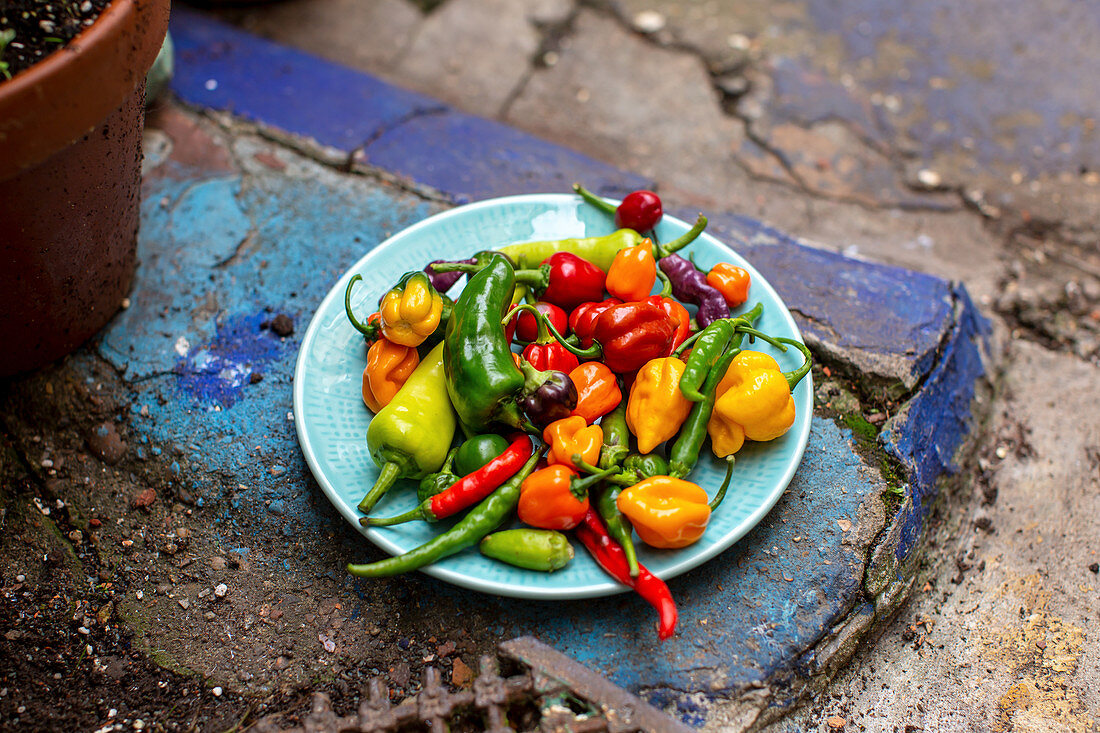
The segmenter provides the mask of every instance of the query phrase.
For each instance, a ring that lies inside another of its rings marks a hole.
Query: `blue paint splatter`
[[[179,377],[179,386],[202,404],[211,407],[227,408],[238,402],[254,371],[262,374],[264,366],[280,357],[284,349],[281,339],[260,326],[267,316],[262,313],[233,316],[217,324],[215,336],[208,343],[191,349],[179,359],[174,370]]]

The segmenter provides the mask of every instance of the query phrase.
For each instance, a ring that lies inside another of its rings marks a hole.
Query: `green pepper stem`
[[[350,280],[345,291],[345,297],[344,301],[345,311],[347,317],[355,329],[369,338],[376,338],[380,329],[379,325],[369,323],[365,324],[361,323],[355,316],[351,304],[351,292],[354,285],[362,279],[361,274],[356,274]]]
[[[570,482],[570,491],[579,501],[588,495],[589,488],[618,471],[618,467],[612,467],[601,471],[597,469],[597,473],[591,473],[583,478],[577,477],[572,478]],[[575,454],[571,457],[575,465],[580,464],[591,467],[590,464],[585,463],[579,454]]]
[[[424,510],[424,505],[430,502],[424,502],[423,504],[419,504],[414,508],[401,514],[389,517],[372,517],[364,516],[359,519],[360,524],[367,527],[384,526],[391,526],[401,524],[419,519],[429,521],[434,518],[431,513]]]
[[[632,474],[620,471],[621,466],[612,466],[607,469],[601,469],[586,462],[578,455],[573,457],[574,466],[580,470],[584,471],[590,475],[602,474],[601,478],[611,483],[621,486],[630,486],[637,482],[636,476],[632,481]]]
[[[664,245],[659,245],[655,239],[653,245],[655,259],[660,259],[673,253],[683,248],[695,240],[706,228],[708,221],[704,214],[699,214],[696,221],[690,229],[679,237]]]
[[[745,326],[738,326],[737,331],[754,338],[758,338],[786,353],[787,349],[780,341],[777,337],[773,337],[753,328]]]
[[[670,278],[659,267],[656,272],[657,277],[662,284],[662,289],[656,294],[663,298],[671,297],[672,293],[672,284]]]
[[[812,355],[808,348],[802,343],[796,340],[783,337],[776,339],[783,343],[790,344],[800,351],[804,357],[804,362],[798,369],[788,372],[783,372],[783,375],[787,381],[791,391],[810,370],[812,365]]]
[[[377,502],[392,486],[401,475],[401,466],[393,461],[385,463],[382,467],[378,478],[374,484],[361,501],[358,506],[359,511],[368,514]]]
[[[608,214],[615,215],[617,207],[608,201],[588,190],[578,183],[574,183],[572,187],[575,192],[579,195],[587,202],[595,206]]]
[[[729,456],[726,460],[727,464],[726,475],[714,498],[710,502],[709,506],[712,512],[717,509],[724,499],[731,480],[732,470],[735,460],[735,456]]]

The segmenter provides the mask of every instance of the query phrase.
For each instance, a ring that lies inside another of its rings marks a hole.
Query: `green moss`
[[[844,423],[851,429],[857,440],[861,442],[874,443],[878,435],[879,431],[874,425],[869,422],[860,414],[849,414],[843,416]]]

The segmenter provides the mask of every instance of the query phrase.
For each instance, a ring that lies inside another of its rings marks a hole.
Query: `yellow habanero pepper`
[[[679,382],[685,368],[684,362],[674,356],[649,360],[638,372],[629,394],[626,415],[627,426],[637,439],[639,453],[646,454],[652,452],[656,447],[676,434],[680,427],[690,414],[693,404],[684,397],[679,387]]]
[[[583,461],[591,465],[597,463],[603,442],[603,429],[598,425],[588,425],[584,417],[578,416],[570,416],[550,423],[543,431],[543,440],[549,447],[547,458],[548,463],[576,467],[573,461],[573,455],[580,455]]]
[[[735,357],[717,387],[715,405],[707,427],[712,442],[712,450],[717,457],[725,457],[738,451],[746,439],[757,441],[768,441],[783,435],[793,424],[795,417],[795,406],[787,376],[781,370],[775,359],[764,353],[745,350]]]
[[[630,521],[641,540],[652,547],[667,549],[682,548],[695,542],[703,535],[711,515],[707,493],[696,484],[668,476],[653,476],[621,491],[615,501],[619,510]]]
[[[384,336],[391,341],[405,346],[416,347],[437,329],[440,323],[443,307],[442,297],[431,284],[426,274],[420,270],[404,274],[399,281],[383,298],[379,308],[381,315],[381,329]]]

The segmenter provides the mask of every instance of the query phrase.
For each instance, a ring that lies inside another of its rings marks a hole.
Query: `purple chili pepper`
[[[528,418],[534,425],[542,428],[559,419],[569,417],[576,406],[578,397],[576,387],[568,374],[555,370],[536,372],[543,379],[542,383],[532,392],[522,398],[520,404]]]
[[[438,264],[475,264],[475,258],[459,260],[434,260],[424,267],[424,272],[426,272],[433,287],[441,294],[449,290],[462,277],[464,273],[459,271],[447,272],[435,272],[431,265]]]
[[[722,294],[706,282],[705,274],[696,268],[693,263],[677,254],[670,254],[660,259],[658,263],[662,271],[667,275],[672,287],[672,294],[681,301],[697,305],[696,322],[701,330],[717,319],[730,317],[729,308]]]

